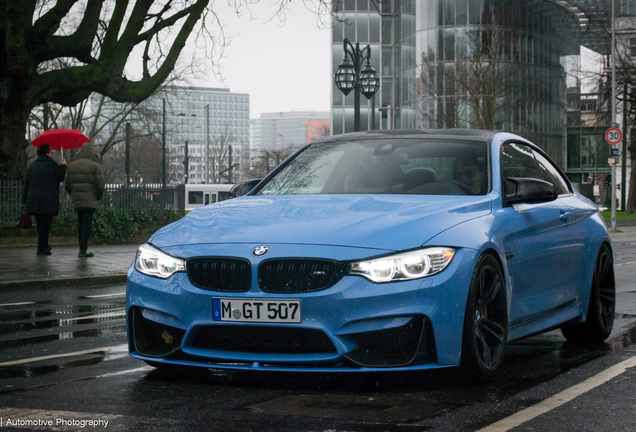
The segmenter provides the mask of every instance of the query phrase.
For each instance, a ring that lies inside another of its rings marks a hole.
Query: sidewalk
[[[92,258],[78,258],[79,246],[53,246],[52,256],[37,256],[35,246],[0,247],[0,292],[27,290],[42,290],[65,287],[90,286],[118,283],[125,283],[127,271],[135,257],[137,245],[112,245],[92,246],[88,249],[96,255]]]
[[[78,246],[53,246],[52,256],[36,256],[36,247],[0,247],[0,292],[27,290],[43,290],[55,288],[85,286],[92,286],[119,283],[125,283],[127,271],[135,257],[137,245],[111,245],[93,246],[88,248],[96,255],[92,258],[77,258]],[[619,232],[611,233],[612,242],[619,243],[636,241],[636,226],[618,227]]]
[[[620,242],[627,242],[636,241],[636,226],[622,226],[619,224],[617,224],[617,232],[613,233],[609,233],[613,243]]]

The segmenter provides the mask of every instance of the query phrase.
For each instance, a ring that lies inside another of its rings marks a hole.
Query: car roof
[[[404,138],[408,139],[417,138],[456,139],[485,142],[489,140],[496,132],[487,130],[469,129],[458,129],[432,129],[410,130],[378,130],[348,133],[325,137],[314,141],[314,143],[338,142],[360,140],[375,140],[397,138],[399,139]]]

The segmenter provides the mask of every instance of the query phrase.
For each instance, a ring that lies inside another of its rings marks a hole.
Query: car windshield
[[[438,140],[406,139],[399,139],[317,143],[310,146],[288,163],[260,189],[258,195],[335,194],[407,194],[430,195],[482,195],[488,193],[490,177],[485,143]]]

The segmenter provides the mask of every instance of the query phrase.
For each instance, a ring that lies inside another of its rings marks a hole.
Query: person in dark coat
[[[60,184],[64,179],[67,167],[65,159],[61,160],[59,166],[51,157],[52,152],[49,145],[45,144],[39,147],[37,151],[38,158],[29,166],[23,193],[22,201],[26,204],[26,213],[35,216],[37,226],[38,238],[37,255],[51,255],[51,250],[48,241],[53,218],[59,213],[59,192]]]
[[[77,155],[78,159],[70,163],[64,181],[65,189],[73,199],[74,207],[77,213],[78,223],[79,251],[78,257],[85,258],[89,258],[95,255],[91,252],[87,251],[89,238],[91,232],[93,215],[102,196],[105,188],[105,179],[102,167],[98,162],[100,158],[98,153],[90,143],[85,143],[79,151]]]

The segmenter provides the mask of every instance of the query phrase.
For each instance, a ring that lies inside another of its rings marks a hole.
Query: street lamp
[[[367,99],[371,99],[377,91],[379,87],[379,77],[373,68],[370,63],[371,49],[369,45],[361,50],[358,42],[356,42],[355,47],[345,38],[343,42],[344,57],[343,61],[339,66],[335,76],[335,80],[336,84],[346,97],[354,89],[354,131],[360,131],[360,105],[359,96],[361,92]],[[366,65],[362,70],[363,62],[366,58]]]

